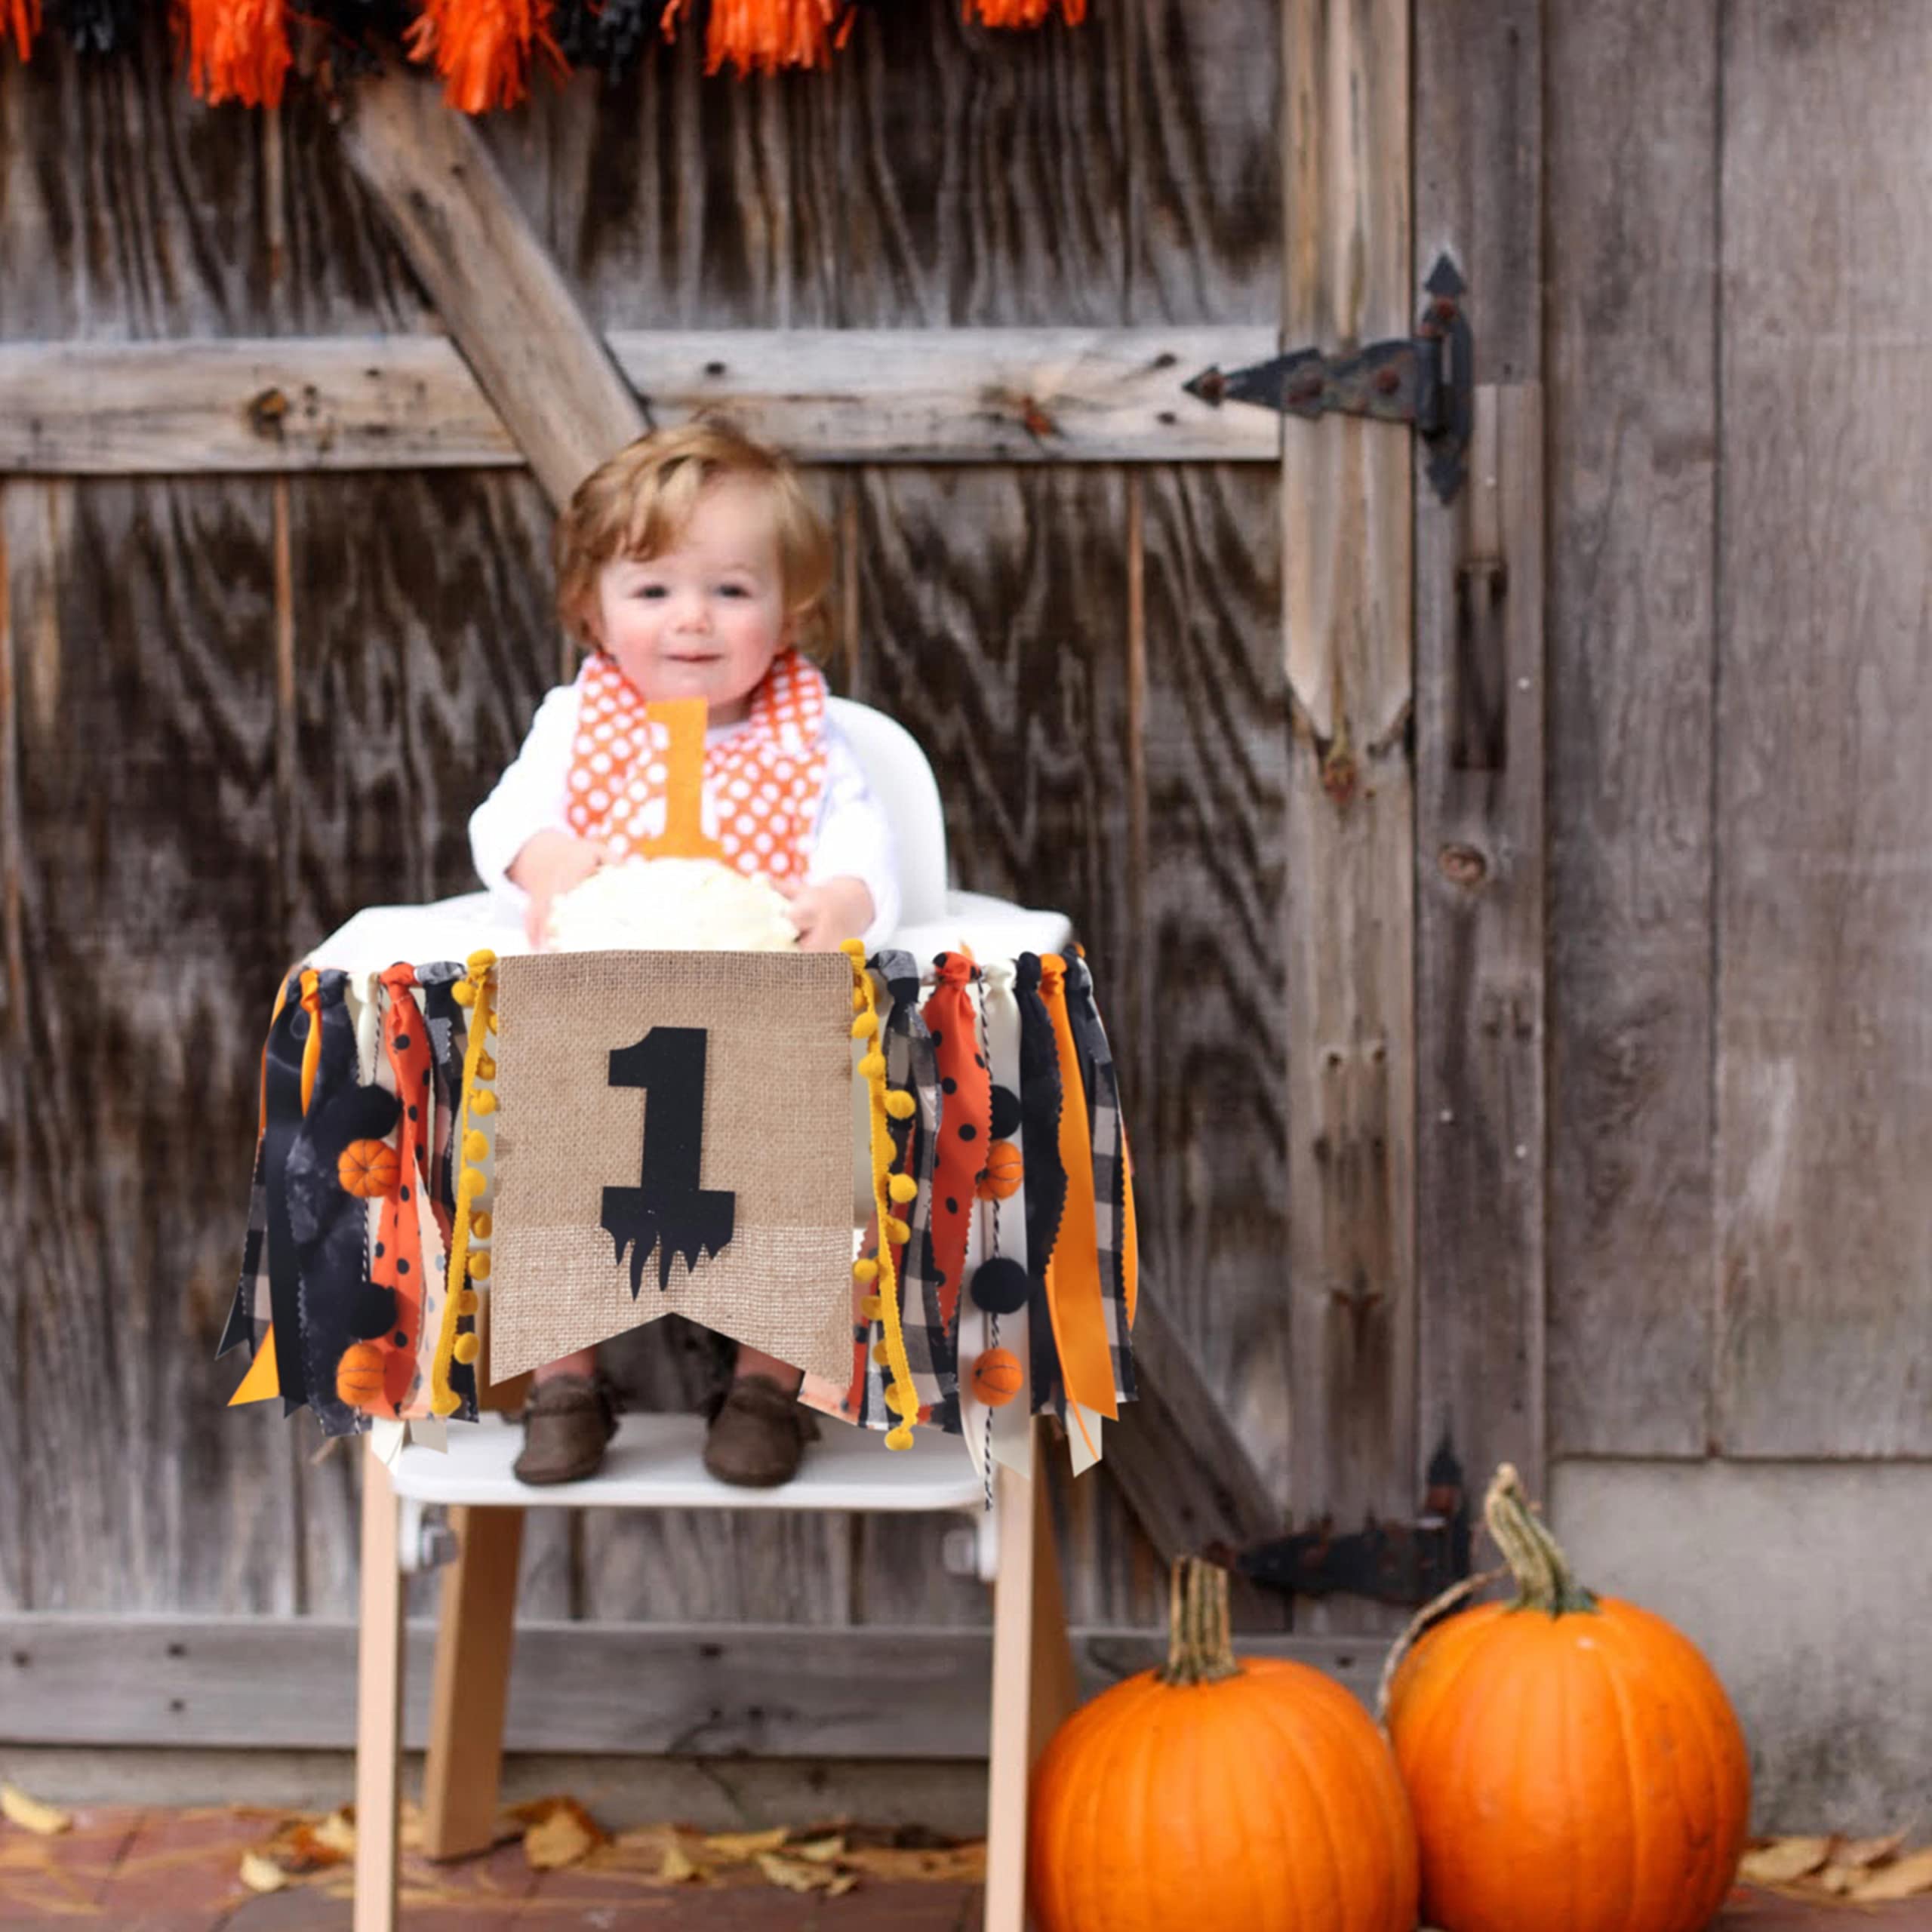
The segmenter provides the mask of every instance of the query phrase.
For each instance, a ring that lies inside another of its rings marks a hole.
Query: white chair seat
[[[909,1450],[885,1453],[876,1433],[826,1421],[792,1482],[757,1490],[722,1484],[703,1470],[701,1459],[705,1424],[697,1416],[639,1414],[623,1417],[598,1475],[586,1481],[533,1487],[515,1480],[511,1467],[524,1441],[521,1429],[495,1416],[449,1431],[446,1453],[412,1443],[402,1450],[391,1470],[395,1494],[405,1502],[465,1506],[827,1510],[897,1512],[976,1511],[984,1508],[984,1485],[960,1440],[931,1429],[918,1432]]]

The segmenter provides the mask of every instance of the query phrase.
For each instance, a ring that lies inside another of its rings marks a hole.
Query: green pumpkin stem
[[[1511,1608],[1539,1610],[1555,1615],[1595,1611],[1597,1601],[1591,1592],[1577,1582],[1564,1552],[1549,1529],[1534,1512],[1517,1470],[1506,1463],[1499,1468],[1484,1499],[1484,1518],[1491,1536],[1505,1559],[1517,1586],[1518,1595]]]
[[[1217,1566],[1191,1557],[1177,1560],[1171,1572],[1170,1644],[1166,1665],[1157,1673],[1160,1682],[1171,1685],[1192,1685],[1221,1681],[1240,1675],[1232,1651],[1227,1572]]]

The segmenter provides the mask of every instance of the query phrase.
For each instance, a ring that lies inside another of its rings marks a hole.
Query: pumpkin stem
[[[1196,1558],[1183,1557],[1175,1562],[1171,1571],[1170,1644],[1167,1663],[1157,1675],[1162,1684],[1187,1686],[1220,1681],[1239,1675],[1239,1666],[1232,1654],[1227,1573],[1223,1569]]]
[[[1515,1580],[1518,1593],[1512,1608],[1544,1610],[1553,1616],[1595,1610],[1596,1601],[1592,1593],[1577,1582],[1564,1552],[1546,1525],[1534,1514],[1519,1475],[1512,1465],[1505,1463],[1498,1469],[1484,1501],[1486,1525]]]

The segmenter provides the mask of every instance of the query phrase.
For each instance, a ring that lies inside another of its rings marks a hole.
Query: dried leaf
[[[749,1863],[761,1854],[782,1850],[789,1835],[785,1827],[750,1833],[712,1835],[703,1839],[703,1850],[717,1858],[727,1862]]]
[[[674,1835],[665,1847],[658,1876],[666,1881],[676,1883],[703,1881],[706,1875],[701,1868],[688,1856],[678,1838]]]
[[[983,1843],[974,1842],[946,1848],[903,1849],[882,1847],[848,1848],[840,1861],[845,1866],[883,1881],[920,1881],[945,1883],[983,1882],[985,1875],[985,1847]]]
[[[240,1877],[243,1884],[252,1891],[264,1894],[280,1890],[291,1883],[289,1875],[271,1858],[260,1851],[245,1851],[240,1862]]]
[[[841,1858],[844,1852],[845,1840],[841,1835],[825,1837],[787,1847],[789,1854],[817,1863],[829,1863]]]
[[[70,1814],[35,1799],[10,1783],[0,1783],[0,1813],[16,1826],[41,1835],[56,1835],[70,1829],[72,1822]]]
[[[1861,1903],[1903,1900],[1932,1894],[1932,1847],[1920,1850],[1864,1874],[1850,1895]]]
[[[762,1850],[755,1855],[755,1861],[769,1882],[792,1892],[803,1894],[828,1890],[839,1875],[820,1865]]]
[[[1832,1841],[1826,1837],[1791,1837],[1776,1839],[1746,1851],[1740,1863],[1739,1877],[1746,1883],[1767,1885],[1785,1884],[1820,1869],[1831,1854]]]
[[[525,1858],[531,1869],[540,1871],[559,1869],[577,1863],[606,1841],[606,1835],[578,1801],[568,1797],[551,1800],[547,1813],[528,1826],[523,1841]]]
[[[1840,1846],[1832,1856],[1833,1865],[1857,1869],[1868,1869],[1887,1863],[1898,1857],[1905,1846],[1906,1833],[1900,1832],[1883,1836],[1849,1841]]]
[[[331,1813],[313,1828],[314,1836],[321,1844],[340,1854],[344,1859],[352,1857],[355,1848],[355,1832],[352,1815],[345,1809]]]
[[[841,1897],[855,1887],[860,1881],[858,1874],[849,1872],[840,1872],[833,1878],[832,1881],[825,1889],[827,1897]]]

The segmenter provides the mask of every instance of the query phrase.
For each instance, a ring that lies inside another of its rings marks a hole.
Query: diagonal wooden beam
[[[345,154],[426,289],[451,338],[552,500],[561,507],[579,480],[599,462],[648,427],[645,411],[586,315],[559,268],[537,238],[472,125],[446,105],[427,78],[395,71],[369,78],[354,88],[340,131]]]

